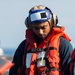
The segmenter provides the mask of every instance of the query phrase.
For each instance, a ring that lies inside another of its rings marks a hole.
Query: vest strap
[[[40,74],[42,75],[46,73],[47,74],[51,71],[55,70],[60,71],[60,69],[58,68],[53,68],[55,67],[51,68],[46,68],[46,70],[45,70]]]
[[[57,48],[55,47],[50,47],[46,48],[42,49],[44,48],[33,48],[29,50],[27,50],[27,53],[33,53],[45,51],[50,50],[57,50]]]

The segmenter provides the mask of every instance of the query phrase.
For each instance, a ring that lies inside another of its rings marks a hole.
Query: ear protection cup
[[[58,18],[56,14],[53,14],[53,23],[55,27],[58,23]]]
[[[30,28],[30,25],[29,27],[30,23],[28,19],[28,16],[25,20],[25,24],[27,28]]]

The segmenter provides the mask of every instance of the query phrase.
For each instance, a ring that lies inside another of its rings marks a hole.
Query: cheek
[[[47,34],[50,32],[50,27],[47,27],[45,31]]]

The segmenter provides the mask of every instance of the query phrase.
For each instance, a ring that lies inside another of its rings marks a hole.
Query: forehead
[[[45,26],[49,24],[47,20],[46,22],[39,23],[35,23],[31,25],[34,27],[40,27]]]

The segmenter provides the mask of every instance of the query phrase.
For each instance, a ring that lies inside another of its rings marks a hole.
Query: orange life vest
[[[25,66],[26,70],[25,68],[25,75],[61,75],[60,72],[60,68],[59,64],[60,60],[59,56],[59,52],[60,38],[59,37],[61,36],[65,38],[66,40],[70,41],[70,38],[62,31],[64,31],[64,27],[53,27],[52,31],[48,36],[38,47],[37,49],[37,44],[35,40],[34,41],[33,32],[31,30],[27,30],[26,33],[26,43],[25,47],[26,45],[25,50],[25,54],[26,52],[25,57],[27,57],[23,59],[25,59],[23,62]]]

